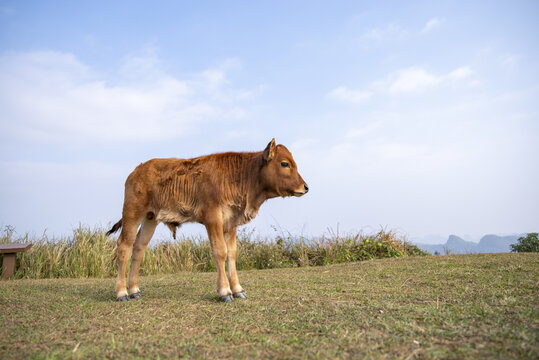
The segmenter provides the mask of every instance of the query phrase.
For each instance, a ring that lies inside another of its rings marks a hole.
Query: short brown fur
[[[308,187],[297,171],[297,166],[288,149],[282,145],[276,145],[273,138],[264,151],[239,153],[231,152],[216,154],[189,159],[153,159],[139,165],[128,177],[125,184],[125,194],[122,218],[107,234],[122,228],[118,241],[118,276],[116,286],[116,295],[119,300],[126,300],[128,296],[125,275],[127,260],[132,255],[131,267],[129,277],[129,297],[137,297],[139,293],[138,276],[140,265],[146,248],[159,222],[165,223],[175,235],[177,227],[186,222],[197,222],[203,224],[207,230],[214,258],[217,265],[218,279],[217,290],[221,301],[231,301],[234,296],[245,297],[245,293],[239,282],[235,266],[236,254],[236,227],[250,222],[257,214],[262,203],[268,199],[279,196],[301,196],[308,192]],[[228,277],[225,271],[225,259],[228,259]]]

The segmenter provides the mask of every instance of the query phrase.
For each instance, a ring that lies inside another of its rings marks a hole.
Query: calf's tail
[[[107,237],[108,236],[118,231],[122,226],[122,219],[121,219],[116,223],[115,223],[111,229],[107,232],[106,233]]]

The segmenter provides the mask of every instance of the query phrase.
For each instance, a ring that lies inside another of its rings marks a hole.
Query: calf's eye
[[[289,168],[290,166],[288,162],[281,162],[281,166],[285,168]]]

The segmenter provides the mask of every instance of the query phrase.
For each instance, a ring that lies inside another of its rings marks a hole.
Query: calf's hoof
[[[129,297],[128,296],[125,296],[117,298],[117,301],[122,302],[128,301],[129,299]]]
[[[141,295],[139,291],[138,293],[136,293],[129,295],[129,298],[134,299],[141,298]]]
[[[244,292],[246,291],[241,291],[243,292],[235,293],[233,296],[236,298],[246,299],[247,297],[246,293]]]
[[[231,295],[227,295],[225,296],[220,296],[219,299],[221,302],[229,303],[233,301],[234,299],[235,298]]]

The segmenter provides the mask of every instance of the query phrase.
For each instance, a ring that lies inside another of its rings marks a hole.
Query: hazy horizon
[[[538,232],[539,224],[539,136],[538,1],[495,2],[389,2],[368,4],[345,1],[329,5],[323,2],[209,3],[70,2],[0,1],[0,225],[14,225],[18,233],[68,235],[79,224],[107,227],[121,218],[124,180],[138,164],[152,158],[177,157],[185,158],[225,151],[261,151],[272,138],[290,149],[311,192],[301,198],[273,199],[265,203],[249,228],[266,235],[275,235],[274,226],[297,235],[319,236],[325,232],[374,232],[382,228],[394,230],[412,239],[447,237],[452,234],[478,240],[484,235]],[[189,224],[180,233],[204,233],[203,227]],[[163,226],[157,236],[170,237]]]

